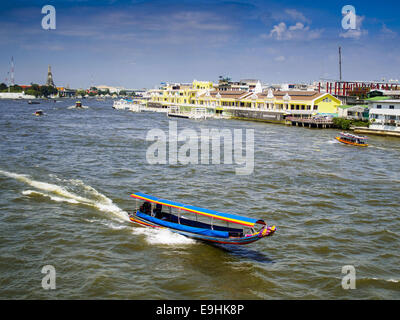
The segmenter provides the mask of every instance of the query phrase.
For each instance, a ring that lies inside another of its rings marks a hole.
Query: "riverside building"
[[[316,115],[333,116],[337,116],[338,108],[342,102],[329,93],[323,93],[315,91],[306,91],[298,90],[294,91],[288,90],[283,91],[271,89],[264,91],[259,81],[254,85],[252,90],[218,90],[218,86],[208,81],[199,81],[195,80],[192,84],[167,84],[158,89],[149,90],[150,100],[147,106],[162,108],[177,107],[184,111],[189,111],[193,108],[197,108],[201,107],[206,109],[208,113],[223,114],[238,118],[246,118],[256,120],[271,122],[283,122],[286,116],[309,118]]]
[[[370,129],[377,130],[392,132],[400,132],[400,99],[388,99],[384,100],[376,100],[370,103],[370,111],[369,116],[371,124],[370,125]]]

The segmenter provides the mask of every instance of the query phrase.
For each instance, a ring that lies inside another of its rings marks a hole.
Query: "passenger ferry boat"
[[[367,147],[368,145],[368,138],[363,136],[359,136],[347,133],[343,133],[343,132],[335,139],[342,143],[350,145],[358,146],[363,147]]]
[[[123,110],[128,109],[133,112],[141,112],[142,106],[143,105],[140,100],[136,99],[121,99],[117,101],[114,101],[113,104],[113,109]]]
[[[274,234],[276,230],[276,226],[269,226],[262,220],[214,211],[163,199],[148,195],[139,192],[131,195],[136,200],[136,211],[128,215],[132,223],[152,228],[168,229],[173,232],[192,238],[208,242],[238,245],[242,245],[251,243]],[[138,200],[145,201],[138,207]]]

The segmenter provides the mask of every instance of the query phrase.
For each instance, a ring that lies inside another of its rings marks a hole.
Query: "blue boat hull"
[[[193,239],[209,242],[216,243],[238,245],[243,245],[252,243],[268,236],[272,236],[275,231],[275,227],[266,227],[262,230],[254,234],[241,237],[231,237],[226,231],[226,234],[222,233],[214,232],[218,235],[213,235],[210,229],[192,228],[175,223],[165,223],[160,220],[145,214],[139,211],[138,211],[130,216],[130,221],[133,223],[152,228],[167,229],[171,231]]]

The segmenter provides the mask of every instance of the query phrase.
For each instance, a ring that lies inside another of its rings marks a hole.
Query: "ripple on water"
[[[236,176],[237,165],[185,165],[179,164],[149,165],[145,157],[150,142],[146,140],[147,131],[156,128],[168,133],[169,119],[163,114],[120,112],[111,109],[112,101],[101,102],[87,99],[88,110],[84,112],[67,108],[75,102],[65,101],[56,104],[46,101],[41,104],[47,116],[39,119],[33,116],[26,103],[0,101],[0,107],[8,111],[0,113],[0,146],[2,153],[0,172],[0,243],[0,268],[1,296],[5,298],[56,299],[104,298],[133,299],[397,299],[399,290],[398,240],[400,233],[398,202],[400,191],[397,159],[400,155],[400,140],[370,137],[371,148],[364,150],[343,147],[333,141],[335,130],[312,130],[260,123],[236,121],[177,121],[178,130],[225,129],[255,129],[254,175]],[[173,200],[226,212],[230,212],[263,219],[278,226],[275,235],[246,247],[230,248],[206,245],[165,230],[156,231],[129,224],[124,208],[131,208],[136,204],[128,195],[136,190]],[[40,287],[40,269],[45,264],[55,265],[58,275],[56,292],[44,292]],[[357,272],[357,290],[345,291],[341,288],[341,268],[345,265],[355,265]]]

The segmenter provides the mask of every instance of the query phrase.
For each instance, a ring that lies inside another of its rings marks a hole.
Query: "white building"
[[[370,103],[370,108],[369,119],[371,123],[370,128],[373,129],[387,131],[393,131],[400,132],[400,99],[391,99],[387,100],[377,100]]]
[[[105,91],[108,89],[111,94],[115,93],[119,94],[120,91],[125,89],[121,87],[117,87],[102,85],[100,85],[96,87],[98,90]]]
[[[5,92],[1,92],[0,95],[0,99],[35,99],[36,97],[31,95],[27,95],[23,92],[13,93]]]

